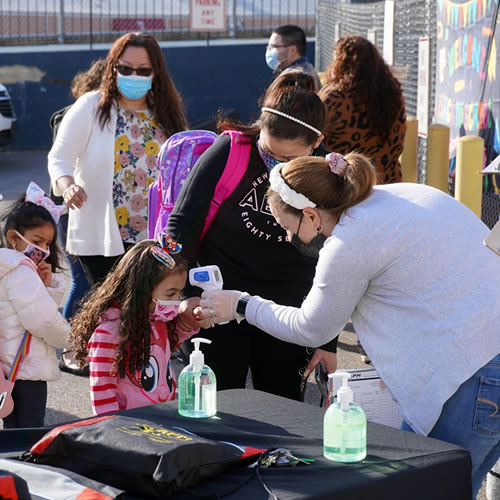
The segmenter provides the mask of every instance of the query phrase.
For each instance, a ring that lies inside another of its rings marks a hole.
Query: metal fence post
[[[64,0],[59,0],[58,22],[58,36],[59,42],[60,44],[64,44]]]
[[[236,10],[237,4],[237,0],[232,0],[232,32],[231,34],[232,38],[237,38],[237,8]]]
[[[427,174],[426,179],[426,184],[441,190],[448,194],[449,147],[450,131],[448,126],[437,124],[431,124],[428,130],[427,162],[426,169]]]
[[[407,117],[407,129],[405,138],[403,151],[400,157],[400,161],[402,169],[402,178],[403,182],[412,182],[416,183],[418,179],[418,120],[413,117]]]
[[[464,136],[459,139],[457,148],[456,163],[455,198],[464,204],[469,208],[481,219],[482,195],[482,177],[479,173],[482,169],[483,165],[484,143],[483,138],[475,136]]]

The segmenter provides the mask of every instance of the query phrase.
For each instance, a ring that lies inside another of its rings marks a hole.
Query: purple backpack
[[[159,175],[157,180],[151,184],[149,189],[148,216],[148,237],[156,239],[158,234],[166,230],[168,218],[174,207],[175,203],[184,183],[199,157],[209,148],[218,136],[213,132],[198,130],[180,132],[173,135],[163,144],[158,157],[158,163]],[[206,218],[201,237],[202,238],[216,215],[220,205],[234,190],[241,180],[246,170],[250,156],[251,146],[250,141],[242,141],[242,133],[235,131],[226,131],[222,133],[230,135],[231,139],[230,153],[223,173],[216,186]]]

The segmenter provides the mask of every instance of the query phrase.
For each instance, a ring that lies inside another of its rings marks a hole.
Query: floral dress
[[[157,157],[162,144],[166,139],[163,129],[155,120],[152,112],[148,110],[131,112],[119,106],[117,116],[117,121],[115,137],[115,146],[113,192],[113,201],[115,213],[120,233],[123,241],[132,244],[147,238],[148,216],[148,186],[157,178]]]

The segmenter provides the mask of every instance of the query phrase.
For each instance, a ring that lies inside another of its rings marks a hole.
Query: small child
[[[71,322],[70,340],[77,359],[83,362],[88,355],[90,370],[90,387],[93,410],[96,415],[168,401],[175,398],[176,379],[170,359],[171,353],[183,341],[199,331],[199,325],[205,326],[194,307],[200,302],[197,297],[180,303],[179,298],[187,279],[187,263],[177,254],[182,247],[168,236],[160,235],[159,243],[153,240],[145,240],[133,245],[101,284],[94,291]]]
[[[65,207],[55,205],[33,181],[26,192],[2,218],[2,236],[4,248],[0,248],[0,368],[8,376],[26,331],[30,333],[28,337],[28,352],[20,365],[12,394],[14,409],[3,421],[4,428],[35,427],[43,426],[47,399],[47,381],[56,381],[60,375],[55,347],[67,347],[67,336],[69,325],[58,311],[58,305],[64,295],[65,281],[54,273],[59,267],[59,250],[57,246],[57,221]]]

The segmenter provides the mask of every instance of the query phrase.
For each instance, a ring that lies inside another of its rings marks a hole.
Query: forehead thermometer
[[[196,286],[201,288],[205,291],[211,291],[222,290],[223,286],[223,279],[219,267],[216,265],[210,265],[191,269],[189,272],[189,281],[192,286]],[[221,324],[225,324],[228,322],[220,323]]]
[[[205,266],[191,269],[189,272],[189,281],[192,286],[196,286],[201,288],[205,291],[221,290],[223,286],[223,279],[219,267],[216,265]]]

